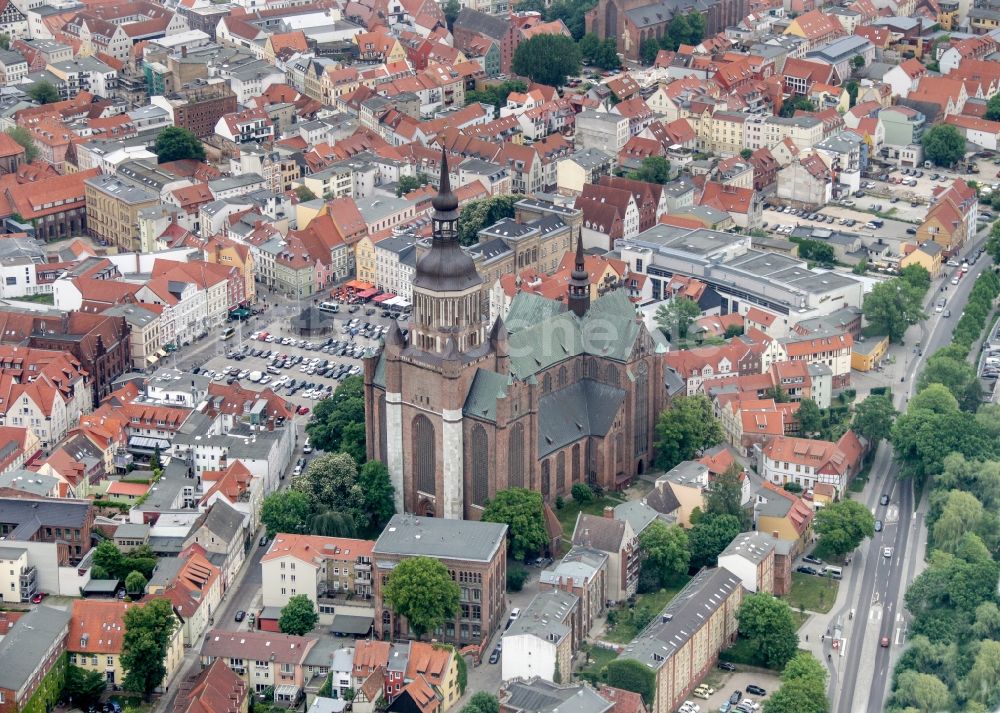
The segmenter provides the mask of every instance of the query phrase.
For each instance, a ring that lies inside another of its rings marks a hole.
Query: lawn
[[[616,609],[617,619],[602,638],[608,642],[623,644],[630,642],[672,599],[687,583],[691,578],[686,575],[681,575],[673,578],[668,586],[655,592],[639,595],[633,607],[626,606]]]
[[[796,613],[801,609],[819,613],[828,613],[835,603],[839,586],[839,581],[832,578],[793,572],[790,592],[784,597]]]
[[[52,305],[54,304],[54,293],[41,293],[39,294],[22,296],[14,299],[21,301],[43,304]]]
[[[586,647],[589,663],[584,667],[577,671],[577,676],[586,680],[596,683],[600,682],[603,675],[603,670],[606,665],[617,658],[617,654],[612,650],[596,646]]]
[[[614,506],[624,501],[614,496],[595,497],[590,503],[581,504],[573,500],[567,500],[562,509],[555,510],[563,529],[563,537],[568,541],[572,538],[573,530],[576,524],[577,516],[580,512],[601,516],[605,506]]]

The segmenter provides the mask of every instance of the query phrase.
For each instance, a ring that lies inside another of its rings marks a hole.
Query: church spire
[[[586,269],[582,241],[582,232],[578,237],[574,268],[570,276],[568,291],[568,305],[570,310],[579,317],[583,317],[589,308],[590,300],[590,285],[589,274]]]

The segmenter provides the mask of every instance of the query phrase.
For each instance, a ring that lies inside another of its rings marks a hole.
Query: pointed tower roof
[[[451,190],[446,153],[442,149],[441,170],[438,194],[431,200],[434,210],[432,217],[433,225],[433,236],[431,248],[418,262],[412,283],[414,287],[437,292],[462,292],[483,282],[475,267],[473,259],[462,249],[458,239],[457,224],[459,214],[457,198]]]
[[[580,318],[589,310],[590,299],[590,283],[589,274],[586,268],[582,242],[582,232],[577,242],[574,268],[571,273],[568,288],[567,302],[570,310]]]

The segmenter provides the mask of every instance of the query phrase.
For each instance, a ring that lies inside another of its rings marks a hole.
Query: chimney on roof
[[[605,506],[603,509],[603,514],[604,518],[610,519],[614,519],[614,508],[611,506]]]
[[[778,531],[772,531],[772,537],[777,540],[778,538],[779,540],[779,535]]]

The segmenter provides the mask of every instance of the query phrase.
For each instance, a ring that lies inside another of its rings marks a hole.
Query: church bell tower
[[[477,272],[472,258],[463,251],[458,240],[458,200],[451,190],[447,156],[442,150],[439,193],[432,199],[433,215],[432,247],[417,263],[412,286],[413,307],[410,345],[421,351],[446,357],[453,357],[482,346],[486,336],[481,303],[482,278]]]

